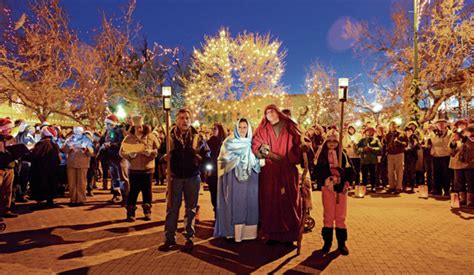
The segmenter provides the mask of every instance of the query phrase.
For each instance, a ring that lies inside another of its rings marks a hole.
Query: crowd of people
[[[396,195],[402,192],[414,192],[418,185],[427,185],[432,196],[449,196],[452,192],[459,196],[461,204],[474,207],[474,120],[460,120],[449,125],[446,115],[440,114],[433,124],[426,124],[421,127],[415,122],[410,122],[402,129],[394,122],[384,125],[365,124],[360,128],[350,125],[344,127],[341,145],[338,127],[315,125],[304,131],[291,117],[291,113],[269,104],[255,132],[249,119],[241,117],[230,130],[216,122],[209,133],[191,126],[191,112],[186,109],[179,110],[169,135],[171,147],[169,156],[166,150],[166,134],[161,126],[153,127],[144,123],[142,115],[134,115],[124,124],[113,114],[106,117],[104,131],[79,127],[66,128],[46,123],[31,126],[22,120],[0,119],[0,219],[17,217],[12,208],[14,204],[30,200],[37,201],[37,207],[56,207],[55,198],[68,197],[70,207],[83,206],[89,196],[93,196],[100,178],[103,189],[112,192],[109,203],[120,204],[126,208],[126,219],[131,222],[135,221],[138,196],[141,192],[144,220],[151,220],[153,182],[164,186],[167,172],[171,174],[171,181],[167,183],[167,197],[165,231],[165,241],[159,249],[165,251],[175,247],[179,212],[184,196],[185,212],[184,225],[185,249],[193,249],[194,225],[199,207],[198,199],[201,182],[207,183],[215,216],[214,236],[226,238],[233,242],[263,238],[268,245],[280,244],[291,246],[300,238],[304,212],[298,165],[309,170],[313,191],[321,190],[324,213],[322,235],[324,242],[323,253],[329,253],[335,231],[339,253],[348,256],[346,216],[348,191],[355,186],[366,186],[368,191]],[[166,170],[166,162],[170,162],[170,172]]]

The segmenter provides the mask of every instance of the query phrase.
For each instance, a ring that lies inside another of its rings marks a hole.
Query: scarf
[[[252,130],[248,119],[244,118],[239,120],[234,127],[233,135],[230,136],[224,140],[218,159],[218,176],[221,176],[235,168],[235,174],[239,182],[248,180],[253,170],[254,172],[259,173],[260,169],[259,161],[252,152]],[[246,120],[248,126],[248,130],[247,137],[241,137],[238,131],[240,121]]]
[[[328,159],[332,176],[336,176],[339,177],[340,175],[339,171],[337,169],[339,166],[338,158],[336,150],[330,150],[332,149],[328,150]]]

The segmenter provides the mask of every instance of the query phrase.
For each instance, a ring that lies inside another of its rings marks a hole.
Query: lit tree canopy
[[[0,46],[0,75],[3,84],[2,93],[11,102],[23,105],[33,111],[40,120],[44,121],[53,113],[64,113],[66,95],[62,88],[67,85],[72,73],[66,58],[70,45],[76,41],[75,35],[69,30],[68,21],[61,7],[58,0],[42,0],[31,4],[32,15],[28,18],[24,13],[13,25],[9,10],[5,9],[10,17],[8,25],[4,30]]]
[[[234,110],[238,110],[246,116],[252,110],[246,99],[253,97],[263,97],[284,94],[284,89],[280,82],[284,69],[284,59],[286,52],[282,50],[280,41],[270,39],[270,35],[263,36],[257,33],[240,33],[236,38],[232,38],[228,30],[223,28],[216,37],[206,37],[202,49],[195,49],[192,58],[191,74],[188,80],[184,80],[186,104],[192,110],[198,113],[205,112],[209,114],[223,113]]]
[[[370,26],[366,23],[355,23],[347,22],[345,35],[349,38],[354,39],[354,49],[363,59],[374,64],[373,69],[374,82],[378,84],[382,83],[388,78],[399,78],[398,86],[393,89],[394,94],[401,91],[404,105],[404,113],[408,114],[412,109],[418,107],[411,104],[414,96],[421,100],[425,98],[431,99],[434,103],[425,113],[422,121],[431,120],[435,115],[438,108],[445,100],[461,91],[469,92],[473,85],[472,70],[472,44],[474,40],[472,5],[466,5],[463,0],[424,0],[419,2],[419,17],[418,36],[419,58],[419,88],[424,91],[421,95],[413,95],[413,71],[414,66],[413,43],[413,22],[408,11],[412,7],[398,5],[391,16],[395,27],[390,31],[380,26]],[[447,85],[454,78],[461,78],[462,82],[457,83],[456,87],[442,88],[439,94],[435,94],[434,90]]]
[[[338,116],[337,108],[338,104],[336,85],[335,71],[326,67],[318,62],[311,65],[306,75],[305,82],[305,89],[308,100],[309,113],[309,117],[313,123],[326,124],[335,123]]]

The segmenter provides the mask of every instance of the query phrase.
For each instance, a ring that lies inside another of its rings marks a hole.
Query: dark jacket
[[[179,130],[176,126],[171,129],[171,172],[173,177],[181,179],[189,178],[200,175],[201,167],[202,164],[209,161],[210,157],[210,151],[205,140],[194,128],[190,128],[187,133],[180,135]]]
[[[107,130],[102,137],[99,142],[101,146],[97,155],[97,159],[103,159],[113,161],[120,161],[121,157],[119,153],[122,141],[124,140],[123,126],[118,125],[113,130],[109,131]],[[110,144],[107,146],[104,144]]]
[[[397,154],[404,153],[408,141],[406,136],[400,132],[399,131],[391,132],[389,131],[386,136],[387,152],[389,154]]]
[[[317,182],[323,185],[328,177],[333,176],[330,170],[330,166],[328,158],[328,153],[327,148],[323,148],[318,158],[317,163],[315,167],[316,174],[316,178]],[[345,152],[343,152],[342,163],[342,168],[338,168],[341,178],[341,184],[337,184],[333,187],[335,192],[340,193],[343,191],[344,184],[346,181],[350,183],[353,179],[355,172],[351,160],[347,156]]]
[[[357,145],[358,149],[359,154],[360,152],[361,158],[361,164],[377,164],[378,160],[377,156],[381,155],[382,147],[382,146],[379,140],[375,137],[366,137],[362,139],[361,139]]]
[[[414,134],[407,138],[407,146],[405,149],[405,158],[411,160],[416,160],[418,157],[417,152],[420,147],[418,138]]]

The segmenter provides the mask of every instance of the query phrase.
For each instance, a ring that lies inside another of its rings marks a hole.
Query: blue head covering
[[[250,177],[252,170],[258,174],[260,171],[260,167],[258,159],[255,156],[252,151],[252,129],[248,119],[244,118],[238,120],[234,128],[233,135],[229,136],[223,143],[218,159],[218,177],[230,171],[235,168],[235,175],[239,181],[245,181]],[[240,121],[247,121],[248,129],[247,137],[241,137],[238,130]]]

